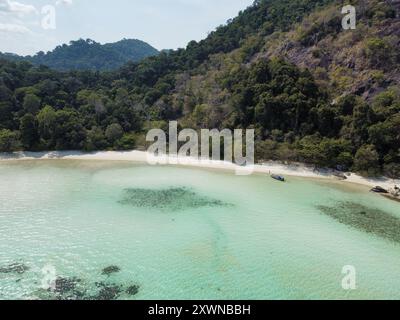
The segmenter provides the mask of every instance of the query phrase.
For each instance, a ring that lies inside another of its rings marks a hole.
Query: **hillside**
[[[101,44],[89,39],[85,40],[81,39],[76,41],[71,41],[69,45],[65,44],[57,47],[52,51],[46,53],[40,52],[33,56],[29,56],[23,57],[11,54],[0,54],[1,57],[15,61],[25,60],[37,65],[44,65],[54,69],[62,71],[73,70],[95,70],[100,71],[113,70],[118,68],[130,61],[134,62],[138,62],[147,57],[157,55],[159,52],[148,44],[139,40],[125,39],[115,43]]]
[[[145,146],[144,137],[149,128],[159,127],[165,128],[168,120],[179,120],[180,127],[201,128],[256,128],[256,155],[258,160],[299,161],[326,167],[340,167],[353,170],[369,176],[384,174],[392,177],[400,176],[400,104],[399,71],[400,61],[399,6],[394,1],[352,1],[359,11],[357,29],[345,31],[341,27],[343,1],[327,0],[259,0],[225,25],[219,27],[202,41],[189,43],[186,49],[166,51],[137,63],[128,63],[118,70],[106,73],[80,72],[61,73],[45,68],[35,68],[25,62],[17,63],[0,61],[0,150],[28,149],[32,150],[65,149],[126,149]]]
[[[357,29],[350,32],[344,32],[339,28],[342,17],[337,5],[331,5],[308,16],[300,23],[295,25],[289,32],[281,33],[276,33],[267,38],[264,46],[256,59],[260,58],[280,56],[302,68],[307,68],[312,72],[318,83],[332,94],[334,98],[348,94],[355,94],[371,102],[374,96],[391,86],[398,86],[400,82],[399,55],[400,23],[399,15],[400,1],[383,1],[371,0],[369,1],[361,1],[357,11]]]

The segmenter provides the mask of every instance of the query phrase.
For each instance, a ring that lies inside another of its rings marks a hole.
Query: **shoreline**
[[[366,178],[351,172],[345,181],[334,176],[335,171],[326,169],[314,170],[312,166],[308,166],[300,163],[290,164],[290,165],[272,161],[260,164],[253,165],[253,173],[266,174],[277,174],[287,176],[310,178],[319,178],[340,181],[344,183],[348,183],[362,185],[372,188],[376,186],[380,186],[389,191],[394,189],[394,186],[400,186],[400,179],[395,180],[384,177],[374,178]],[[92,152],[70,151],[54,151],[50,152],[26,152],[0,153],[0,163],[7,161],[48,160],[70,160],[103,161],[128,161],[140,163],[148,163],[148,153],[144,151],[104,151]],[[200,160],[188,157],[183,158],[169,157],[165,157],[169,165],[177,165],[181,166],[234,171],[242,171],[246,172],[246,167],[240,167],[235,164],[229,162],[212,160]],[[382,194],[388,198],[399,201],[400,197],[388,194]]]

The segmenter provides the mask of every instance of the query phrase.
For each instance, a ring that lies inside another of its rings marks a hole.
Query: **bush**
[[[377,176],[381,173],[379,162],[379,156],[375,148],[375,146],[371,145],[363,145],[357,152],[355,156],[353,169],[357,172],[363,175],[372,177]]]
[[[16,133],[6,129],[2,129],[4,130],[0,130],[0,152],[10,152],[17,151],[20,147],[21,149],[21,144],[19,140],[19,134]]]
[[[400,163],[390,163],[384,165],[384,175],[388,177],[393,179],[397,179],[400,178]]]
[[[124,134],[122,138],[118,141],[116,142],[115,147],[116,149],[121,150],[134,150],[136,146],[136,138],[135,134],[131,133],[127,133],[129,134]]]
[[[372,67],[386,67],[390,66],[393,62],[393,57],[394,59],[395,53],[394,48],[390,45],[386,39],[375,38],[371,38],[366,41],[365,46],[365,53]]]

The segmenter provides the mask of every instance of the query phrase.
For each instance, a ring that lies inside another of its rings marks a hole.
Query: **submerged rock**
[[[103,275],[108,275],[108,276],[114,273],[116,273],[120,272],[121,269],[117,266],[114,265],[110,266],[109,266],[103,269],[102,272]]]
[[[4,274],[8,273],[23,274],[30,269],[29,268],[29,267],[21,263],[13,263],[9,265],[4,267],[1,267],[0,269],[0,273],[4,273]]]
[[[341,202],[334,206],[319,206],[317,207],[321,212],[342,223],[362,231],[387,239],[391,241],[400,243],[400,218],[397,217],[389,213],[379,209],[367,207],[361,204],[350,202]]]
[[[55,282],[55,286],[54,290],[56,293],[63,294],[69,293],[75,290],[77,286],[81,281],[81,279],[75,278],[66,278],[58,277]]]
[[[138,294],[139,292],[140,286],[138,285],[131,285],[133,286],[129,286],[126,290],[126,293],[131,296],[134,296]]]
[[[119,202],[124,205],[128,205],[140,208],[153,208],[161,210],[179,211],[192,208],[228,206],[228,204],[222,201],[203,196],[200,195],[189,189],[182,187],[175,187],[173,188],[157,190],[147,189],[125,189],[123,199]]]
[[[106,284],[102,282],[100,283],[96,283],[96,286],[100,288],[100,290],[96,296],[91,299],[98,300],[115,300],[119,298],[123,290],[123,286],[115,284]]]
[[[66,301],[85,300],[87,299],[86,294],[86,290],[83,286],[83,281],[77,277],[67,278],[61,277],[57,277],[52,287],[47,289],[41,289],[33,294],[37,295],[41,300],[55,300]]]

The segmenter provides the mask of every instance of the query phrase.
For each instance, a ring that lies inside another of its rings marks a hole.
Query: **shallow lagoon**
[[[400,204],[370,193],[364,187],[344,185],[340,183],[290,177],[288,183],[282,184],[262,175],[236,176],[232,173],[173,167],[153,167],[120,162],[57,161],[4,162],[0,164],[0,299],[93,299],[98,298],[143,299],[400,299],[400,244],[393,228],[377,220],[382,215],[393,227],[400,218]],[[342,268],[347,265],[353,265],[357,271],[357,289],[353,291],[342,290]],[[48,266],[56,270],[59,290],[51,293],[40,288]],[[365,227],[367,219],[373,219],[373,229]]]

